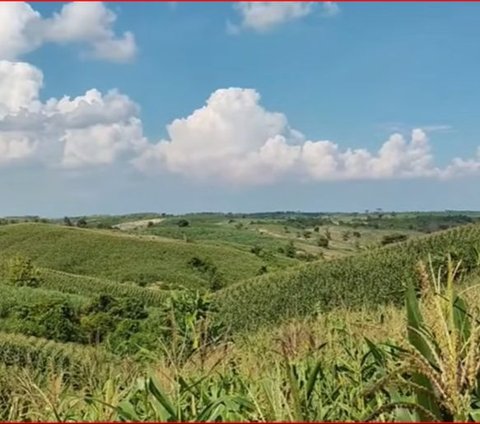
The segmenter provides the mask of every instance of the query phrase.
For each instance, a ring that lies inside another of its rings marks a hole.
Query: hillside
[[[4,226],[0,228],[0,258],[6,258],[18,253],[30,257],[38,266],[70,273],[104,278],[116,281],[130,281],[142,284],[161,283],[165,286],[173,288],[182,286],[191,287],[209,286],[212,275],[212,269],[216,269],[215,274],[225,285],[255,276],[265,262],[254,254],[226,246],[221,247],[175,240],[143,238],[104,231],[35,223],[24,223]],[[209,268],[202,265],[209,264]]]
[[[416,283],[418,279],[416,267],[419,260],[427,261],[430,254],[435,268],[445,263],[445,257],[449,252],[454,259],[463,259],[463,269],[467,271],[478,264],[478,249],[480,245],[480,225],[469,225],[381,248],[374,249],[369,252],[326,262],[318,262],[305,265],[300,268],[263,276],[244,282],[230,286],[218,294],[217,302],[224,320],[235,330],[256,329],[265,325],[277,324],[285,319],[308,316],[313,313],[332,309],[336,307],[372,307],[376,305],[390,303],[399,303],[403,301],[403,288],[410,282]]]

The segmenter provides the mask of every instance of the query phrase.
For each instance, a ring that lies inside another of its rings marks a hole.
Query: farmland
[[[476,420],[480,415],[478,388],[480,332],[477,322],[480,275],[480,216],[477,212],[392,213],[376,212],[352,214],[330,214],[290,212],[247,214],[193,214],[178,216],[150,213],[119,216],[95,216],[59,218],[5,217],[0,224],[0,398],[0,420],[167,421],[307,421]],[[463,377],[458,383],[452,376],[459,371]]]

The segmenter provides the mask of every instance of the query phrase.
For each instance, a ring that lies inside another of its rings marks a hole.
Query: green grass
[[[253,254],[225,246],[220,247],[174,240],[153,240],[109,232],[33,223],[11,225],[0,227],[0,255],[4,258],[17,254],[28,256],[39,266],[76,274],[93,276],[118,281],[133,281],[162,282],[174,287],[208,287],[208,277],[191,267],[187,262],[193,257],[210,260],[218,269],[224,282],[228,284],[256,275],[264,261]]]
[[[419,260],[427,260],[429,254],[435,255],[435,265],[442,263],[446,254],[451,253],[457,258],[462,258],[465,264],[471,267],[477,264],[478,256],[476,249],[480,248],[480,225],[471,225],[443,232],[360,254],[326,262],[313,263],[296,269],[264,276],[228,287],[218,294],[217,302],[224,320],[235,330],[251,330],[266,325],[275,325],[284,320],[297,317],[307,316],[317,311],[323,311],[341,306],[351,307],[372,306],[393,302],[400,303],[403,299],[403,290],[405,285],[418,280],[416,265]]]

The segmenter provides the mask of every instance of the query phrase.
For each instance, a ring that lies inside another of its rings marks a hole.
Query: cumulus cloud
[[[43,84],[43,76],[42,72],[30,64],[21,62],[16,63],[3,60],[0,60],[0,118],[11,112],[18,112],[23,108],[34,106],[38,104],[38,93]]]
[[[419,128],[413,130],[409,136],[394,132],[375,153],[364,149],[343,148],[329,140],[308,140],[299,132],[290,127],[286,117],[280,113],[268,111],[260,105],[260,95],[253,89],[230,88],[215,91],[203,107],[196,110],[188,117],[174,120],[167,128],[168,139],[146,145],[140,156],[133,160],[134,165],[143,172],[173,172],[198,180],[222,181],[236,185],[265,184],[293,178],[305,181],[412,178],[447,178],[465,175],[480,174],[480,152],[477,158],[468,160],[456,159],[443,169],[436,166],[426,131]]]
[[[120,35],[115,34],[113,27],[117,16],[101,2],[74,2],[64,5],[60,11],[51,17],[44,18],[27,3],[21,3],[0,2],[0,59],[14,60],[38,48],[45,43],[67,44],[76,43],[86,46],[86,55],[95,58],[118,62],[125,62],[131,60],[135,55],[137,49],[133,35],[130,31]]]
[[[240,24],[233,24],[227,21],[227,31],[231,33],[237,33],[243,30],[252,30],[258,32],[267,32],[278,26],[287,22],[300,19],[312,13],[318,5],[316,2],[239,2],[233,6],[240,16]],[[339,6],[333,2],[325,2],[321,5],[323,12],[323,16],[333,16],[339,13]]]
[[[104,94],[95,89],[73,98],[66,96],[60,99],[52,98],[43,103],[38,99],[43,80],[41,71],[29,64],[0,61],[0,165],[23,160],[36,160],[51,166],[60,166],[68,168],[76,168],[88,166],[109,165],[127,154],[133,155],[146,144],[142,131],[142,125],[138,117],[139,107],[126,96],[114,89]]]
[[[230,25],[230,30],[250,29],[255,31],[262,32],[268,31],[281,24],[304,17],[312,12],[314,3],[315,2],[240,2],[234,5],[235,10],[240,14],[241,20],[240,24],[237,26]]]
[[[43,72],[29,64],[2,60],[0,64],[0,166],[7,166],[21,162],[35,162],[44,166],[79,170],[87,168],[108,166],[119,162],[145,173],[172,173],[199,181],[216,182],[238,185],[272,184],[283,180],[312,181],[408,178],[450,178],[480,174],[480,149],[475,157],[467,159],[455,158],[446,166],[440,169],[435,163],[427,131],[418,127],[407,136],[398,132],[391,135],[377,150],[343,148],[331,140],[312,140],[290,126],[284,114],[264,109],[259,93],[255,89],[235,88],[219,89],[212,93],[204,105],[184,118],[176,119],[167,126],[168,138],[152,143],[144,137],[139,108],[129,97],[114,89],[105,93],[92,89],[76,97],[66,96],[42,101],[39,96],[43,83]]]

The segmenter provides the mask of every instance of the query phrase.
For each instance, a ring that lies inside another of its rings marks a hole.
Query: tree
[[[87,226],[87,222],[84,218],[80,218],[77,222],[77,227],[84,228]]]
[[[67,217],[64,217],[64,225],[69,226],[73,226],[73,225],[69,217],[65,216]]]

